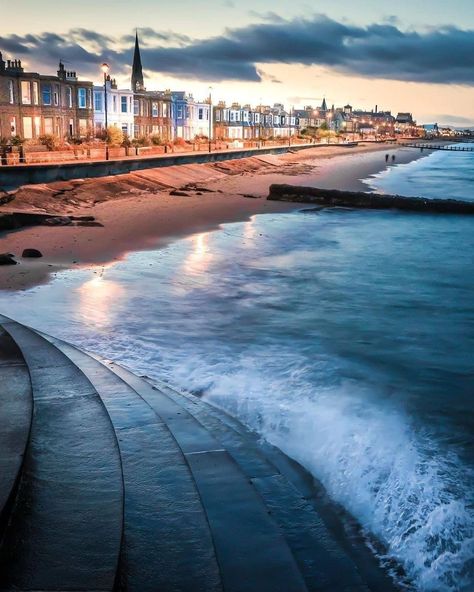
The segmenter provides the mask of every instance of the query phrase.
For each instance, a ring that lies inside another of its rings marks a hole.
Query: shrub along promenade
[[[132,158],[166,154],[223,151],[227,150],[261,148],[315,144],[308,138],[304,139],[293,137],[291,141],[279,139],[261,141],[212,141],[210,145],[208,141],[197,140],[193,142],[172,142],[155,144],[151,142],[147,144],[109,145],[108,150],[109,158]],[[70,145],[51,148],[45,145],[23,145],[4,147],[0,152],[0,165],[7,166],[12,165],[69,162],[74,162],[80,160],[104,160],[106,153],[106,143]],[[316,142],[324,145],[329,142]]]

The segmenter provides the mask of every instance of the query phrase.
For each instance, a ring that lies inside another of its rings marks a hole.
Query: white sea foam
[[[205,398],[244,420],[247,424],[310,470],[323,484],[333,499],[340,503],[355,516],[366,530],[376,535],[386,548],[388,556],[401,564],[418,590],[425,592],[472,592],[474,545],[474,516],[468,500],[473,494],[465,488],[466,472],[455,454],[439,450],[428,429],[419,427],[389,399],[379,396],[351,380],[314,388],[314,383],[306,380],[306,374],[315,370],[306,368],[294,353],[271,348],[259,351],[253,350],[232,359],[223,357],[208,366],[204,357],[190,364],[185,359],[173,364],[173,377],[200,390],[207,384]],[[327,370],[323,361],[321,371]]]

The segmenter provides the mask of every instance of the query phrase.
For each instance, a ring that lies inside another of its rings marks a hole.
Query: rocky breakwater
[[[423,212],[438,213],[474,214],[474,202],[469,202],[451,199],[430,199],[418,197],[407,197],[395,195],[322,189],[314,187],[298,186],[283,184],[271,184],[269,191],[268,200],[282,201],[311,204],[320,207],[338,207],[362,209],[392,209]]]
[[[96,221],[93,216],[61,216],[54,214],[49,214],[26,212],[16,212],[0,213],[0,231],[7,231],[16,230],[28,226],[42,225],[43,226],[102,226],[102,224]]]

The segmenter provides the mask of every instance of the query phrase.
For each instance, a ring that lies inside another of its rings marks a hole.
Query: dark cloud
[[[320,15],[307,19],[284,20],[271,12],[263,22],[236,29],[227,29],[219,36],[197,40],[179,34],[147,28],[140,31],[143,40],[142,59],[147,71],[207,81],[235,80],[262,81],[259,64],[283,63],[288,64],[321,65],[345,74],[417,82],[474,85],[474,30],[462,30],[451,26],[419,32],[402,30],[392,21],[362,27],[336,21]],[[23,57],[43,68],[56,65],[59,57],[72,63],[77,70],[88,76],[97,73],[97,65],[104,60],[110,62],[117,74],[127,72],[130,64],[133,35],[116,39],[83,29],[74,29],[64,36],[51,33],[24,36],[12,35],[0,39],[0,49],[16,57]]]
[[[180,46],[186,44],[192,43],[192,38],[186,35],[170,31],[156,31],[151,28],[140,28],[139,32],[140,42],[142,47],[156,45],[156,41],[168,45],[176,45]],[[120,37],[120,43],[124,45],[129,45],[135,42],[135,34],[131,34]]]

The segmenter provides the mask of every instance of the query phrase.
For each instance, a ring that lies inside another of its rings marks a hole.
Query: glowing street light
[[[209,153],[211,152],[212,132],[212,116],[213,112],[212,107],[212,86],[209,86],[209,142],[208,149]]]
[[[104,62],[101,66],[101,69],[103,73],[104,81],[104,98],[105,120],[105,130],[106,134],[105,139],[106,144],[105,151],[105,160],[109,160],[108,132],[108,117],[107,94],[107,84],[108,76],[110,68],[108,64]]]

